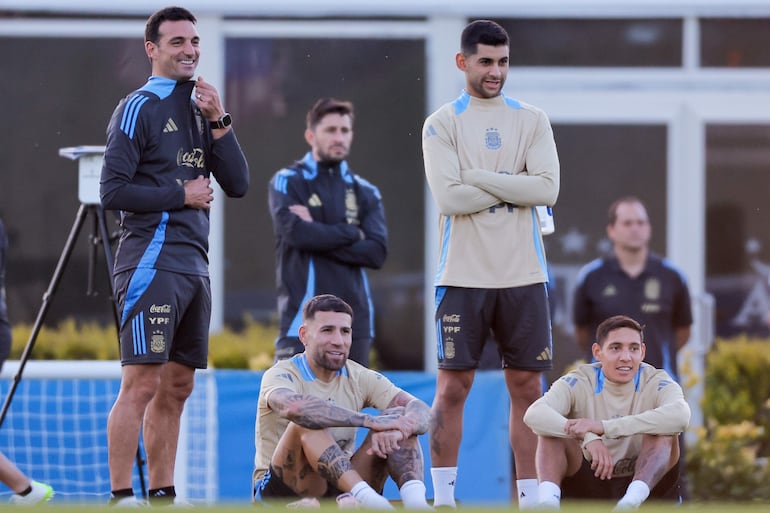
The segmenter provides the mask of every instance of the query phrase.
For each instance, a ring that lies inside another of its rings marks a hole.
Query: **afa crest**
[[[163,353],[166,347],[164,334],[163,331],[154,331],[151,336],[150,343],[150,348],[152,352],[157,353]]]
[[[494,128],[490,128],[486,130],[485,139],[485,145],[488,149],[495,150],[499,149],[502,145],[502,140],[500,134],[498,130]]]

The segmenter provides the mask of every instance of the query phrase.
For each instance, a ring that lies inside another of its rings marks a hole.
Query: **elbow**
[[[532,413],[533,409],[531,405],[525,412],[524,417],[523,415],[523,420],[526,425],[535,432],[537,433],[533,425],[534,417],[536,416]]]
[[[100,189],[100,201],[103,209],[108,210],[119,210],[119,207],[115,204],[116,190],[114,189],[106,189],[103,185]]]
[[[380,269],[384,264],[387,258],[387,248],[383,245],[380,251],[375,252],[372,259],[371,266],[372,269]]]
[[[545,204],[549,206],[554,206],[558,198],[559,190],[559,184],[552,181],[549,182],[545,192]]]
[[[227,196],[233,198],[241,198],[245,196],[248,191],[250,183],[249,177],[247,172],[244,180],[236,184],[227,191],[226,192]]]

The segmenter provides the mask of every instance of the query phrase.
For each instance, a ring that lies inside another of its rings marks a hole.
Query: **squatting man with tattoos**
[[[430,410],[427,404],[397,387],[382,375],[348,359],[352,338],[353,311],[350,306],[338,297],[326,294],[313,297],[305,305],[299,335],[306,351],[281,361],[266,371],[262,379],[257,410],[255,445],[254,499],[258,501],[276,499],[291,500],[299,498],[299,505],[318,505],[318,499],[336,497],[341,506],[358,506],[372,509],[394,509],[381,494],[388,475],[397,483],[405,509],[430,509],[425,497],[423,456],[417,436],[427,431],[430,419]],[[369,430],[360,447],[355,451],[356,432],[360,426]],[[378,416],[362,413],[369,407],[382,411]]]
[[[542,507],[558,508],[562,497],[618,500],[615,510],[636,509],[648,498],[679,502],[679,465],[680,451],[677,435],[687,428],[690,417],[690,409],[679,386],[667,372],[642,362],[645,352],[642,326],[632,318],[625,316],[612,316],[598,326],[592,348],[596,363],[581,366],[561,377],[544,396],[531,405],[525,413],[524,421],[538,436],[536,463],[539,482],[539,500]]]

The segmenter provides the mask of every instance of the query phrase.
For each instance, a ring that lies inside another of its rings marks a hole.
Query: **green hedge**
[[[32,353],[32,359],[46,360],[59,359],[80,360],[97,359],[120,359],[117,335],[114,325],[103,327],[96,323],[78,323],[71,318],[54,327],[43,326],[38,333]],[[244,320],[244,328],[238,332],[228,329],[210,336],[209,365],[215,368],[228,368],[260,370],[268,368],[272,364],[277,326],[262,324],[249,318]],[[14,326],[11,358],[19,358],[28,342],[33,326],[22,324]]]
[[[767,461],[770,450],[770,341],[741,338],[717,341],[707,357],[702,408],[705,426],[696,430],[697,441],[687,452],[688,478],[693,497],[700,500],[770,500],[770,466]]]

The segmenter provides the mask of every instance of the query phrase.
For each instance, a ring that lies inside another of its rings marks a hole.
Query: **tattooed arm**
[[[431,415],[430,408],[425,402],[404,391],[400,391],[392,400],[386,413],[393,408],[403,407],[402,417],[404,424],[400,430],[404,433],[405,437],[416,435],[420,435],[427,432],[429,425]]]
[[[322,429],[330,427],[364,427],[377,431],[398,429],[400,415],[392,415],[372,416],[335,405],[318,397],[298,393],[286,388],[278,388],[271,392],[267,399],[268,406],[279,415],[307,429]]]

